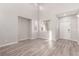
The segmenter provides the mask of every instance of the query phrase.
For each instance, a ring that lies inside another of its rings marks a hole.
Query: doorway
[[[78,31],[77,18],[76,14],[71,14],[69,15],[63,16],[58,18],[58,22],[59,20],[58,25],[58,39],[66,39],[76,41],[78,40],[77,36],[78,38]]]
[[[18,40],[20,41],[28,39],[30,39],[31,35],[31,19],[26,18],[24,17],[18,16]]]
[[[62,39],[71,39],[71,18],[69,17],[63,17],[65,18],[61,18],[60,20],[60,24],[59,27],[60,25],[59,31],[60,35],[59,38]]]

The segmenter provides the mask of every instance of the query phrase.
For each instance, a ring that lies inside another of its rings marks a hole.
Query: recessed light
[[[41,6],[39,6],[39,9],[41,10],[45,9]]]

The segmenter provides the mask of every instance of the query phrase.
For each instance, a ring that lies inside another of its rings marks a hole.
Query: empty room
[[[79,3],[0,3],[0,56],[79,56]]]

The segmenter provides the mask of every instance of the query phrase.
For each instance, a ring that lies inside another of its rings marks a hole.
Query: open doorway
[[[60,21],[59,28],[59,38],[62,39],[71,39],[71,18],[69,17],[66,17],[62,18],[58,21]]]
[[[39,27],[40,33],[40,38],[48,40],[49,38],[49,28],[50,20],[41,20],[40,23],[40,29]]]
[[[58,34],[58,39],[67,39],[67,40],[73,40],[73,41],[77,41],[78,39],[77,39],[77,36],[78,36],[78,29],[77,29],[78,28],[77,22],[78,18],[76,12],[73,13],[73,12],[63,13],[62,15],[59,15],[59,17],[58,17],[58,33],[57,34]],[[69,14],[68,13],[69,13]]]
[[[31,19],[26,18],[21,16],[18,16],[18,41],[26,40],[27,39],[31,39]]]

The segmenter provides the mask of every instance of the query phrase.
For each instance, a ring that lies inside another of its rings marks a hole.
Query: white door
[[[30,39],[30,34],[31,36],[30,32],[31,34],[31,20],[26,18],[20,17],[18,19],[18,39],[19,41],[23,40]]]
[[[59,35],[60,39],[71,39],[71,19],[68,17],[64,17],[60,19],[60,22],[59,29],[60,27],[59,31]]]

